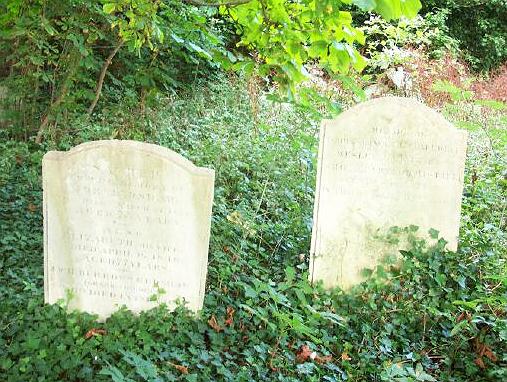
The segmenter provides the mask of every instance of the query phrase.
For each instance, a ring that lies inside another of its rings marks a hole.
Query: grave
[[[457,130],[438,113],[413,99],[397,97],[385,97],[366,102],[351,108],[335,119],[324,121],[321,127],[310,263],[310,277],[312,282],[322,280],[325,287],[339,287],[347,289],[363,280],[363,270],[373,268],[385,253],[383,244],[379,242],[379,236],[393,226],[403,227],[415,224],[421,233],[426,233],[431,228],[438,230],[441,236],[448,241],[448,248],[454,251],[457,247],[467,136],[465,131]]]
[[[175,307],[175,299],[185,300],[189,308],[195,311],[203,307],[214,183],[214,170],[197,167],[185,158],[166,148],[156,145],[131,141],[107,140],[81,144],[67,152],[48,151],[43,159],[44,261],[44,294],[46,303],[54,303],[62,299],[67,300],[69,309],[76,309],[97,314],[102,320],[124,305],[135,313],[151,308],[157,303],[166,302],[170,308]]]

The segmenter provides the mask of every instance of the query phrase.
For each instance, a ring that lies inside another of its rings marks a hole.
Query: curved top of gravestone
[[[387,124],[394,119],[398,119],[403,117],[410,118],[410,120],[425,120],[431,123],[424,125],[420,125],[423,130],[433,129],[443,134],[442,129],[446,129],[448,133],[455,133],[466,136],[467,132],[456,128],[438,112],[422,103],[414,98],[391,96],[386,96],[370,100],[356,105],[344,112],[334,119],[324,121],[324,123],[349,121],[354,122],[341,127],[355,129],[360,126],[371,122],[373,112],[377,118],[384,118]]]
[[[63,160],[71,156],[79,155],[90,151],[110,148],[122,150],[131,150],[154,156],[173,163],[191,173],[202,176],[209,175],[214,176],[214,170],[208,168],[195,166],[192,162],[181,155],[165,147],[153,144],[143,142],[128,140],[101,140],[83,143],[74,147],[68,151],[49,151],[44,156],[44,160]]]

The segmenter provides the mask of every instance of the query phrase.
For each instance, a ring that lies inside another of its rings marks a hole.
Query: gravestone
[[[43,159],[44,239],[44,290],[46,303],[54,303],[60,299],[67,299],[69,308],[97,314],[102,320],[123,305],[135,312],[151,308],[156,304],[148,300],[154,296],[172,308],[176,299],[184,299],[194,312],[203,306],[214,182],[214,171],[196,166],[171,150],[156,145],[130,141],[109,140],[84,143],[66,152],[48,152]]]
[[[385,97],[366,102],[353,107],[335,119],[324,121],[321,128],[310,264],[310,277],[312,282],[322,280],[325,287],[339,286],[346,289],[363,280],[362,271],[366,268],[372,269],[384,254],[383,246],[377,237],[394,225],[400,227],[415,225],[419,227],[419,232],[427,232],[431,228],[437,229],[448,242],[448,247],[453,250],[457,248],[467,133],[456,129],[437,112],[412,99],[397,97]]]

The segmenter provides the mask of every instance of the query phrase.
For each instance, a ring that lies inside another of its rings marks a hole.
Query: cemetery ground
[[[221,76],[197,85],[193,92],[169,99],[164,106],[141,118],[135,111],[108,110],[109,116],[91,123],[84,120],[43,145],[0,139],[0,381],[253,381],[505,381],[507,377],[507,272],[506,253],[507,137],[505,112],[459,97],[442,108],[447,117],[459,127],[470,130],[458,252],[448,252],[441,241],[431,247],[415,238],[410,249],[402,252],[401,266],[388,260],[372,272],[371,278],[347,293],[337,290],[328,291],[307,281],[318,142],[318,118],[304,110],[269,102],[246,92],[241,78]],[[139,140],[166,146],[201,166],[214,168],[216,175],[207,284],[203,311],[195,315],[182,306],[170,313],[163,305],[135,316],[123,308],[103,323],[87,313],[65,312],[66,300],[54,305],[43,305],[43,256],[41,158],[50,149],[66,150],[85,141],[113,138]],[[399,231],[411,233],[414,227],[401,227]]]

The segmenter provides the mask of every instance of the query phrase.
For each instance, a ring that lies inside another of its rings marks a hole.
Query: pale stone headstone
[[[467,133],[456,129],[438,113],[413,99],[397,97],[385,97],[366,102],[353,107],[335,119],[324,121],[321,128],[310,264],[310,277],[312,282],[322,280],[325,287],[339,286],[346,289],[362,281],[362,272],[364,268],[372,269],[383,255],[382,246],[375,237],[387,231],[392,226],[402,227],[412,225],[420,226],[419,232],[426,233],[431,228],[437,229],[447,241],[449,249],[456,250],[459,227]]]
[[[192,310],[198,310],[203,306],[214,182],[214,170],[197,167],[185,158],[166,148],[156,145],[131,141],[108,140],[84,143],[67,152],[48,152],[43,159],[44,225],[44,283],[45,301],[50,304],[67,297],[69,290],[73,296],[69,301],[69,308],[97,313],[102,320],[123,305],[135,312],[151,308],[156,304],[148,299],[164,289],[166,294],[159,294],[158,302],[166,302],[172,308],[176,299],[184,299]]]

